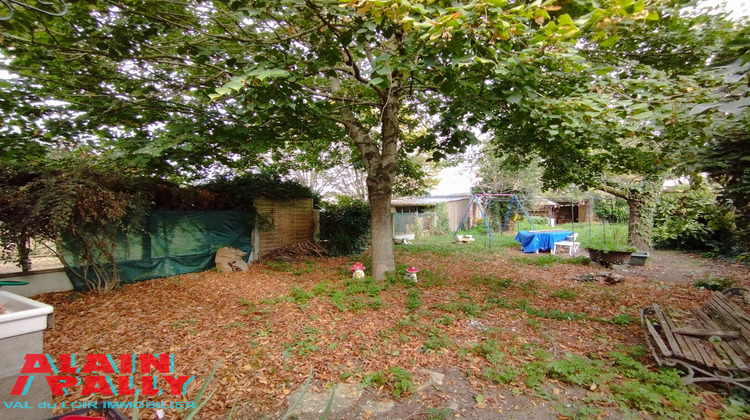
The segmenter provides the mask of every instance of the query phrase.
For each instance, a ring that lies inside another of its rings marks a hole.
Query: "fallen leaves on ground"
[[[528,355],[509,350],[531,345],[545,349],[550,354],[602,354],[623,345],[645,345],[638,322],[622,325],[598,321],[625,314],[637,321],[641,308],[654,302],[684,309],[701,305],[711,294],[681,282],[653,281],[646,266],[616,285],[579,282],[572,278],[592,271],[588,266],[559,263],[544,267],[516,262],[520,252],[511,248],[502,254],[443,254],[397,251],[397,263],[421,268],[417,309],[407,307],[411,286],[401,281],[378,293],[379,306],[342,311],[325,292],[312,296],[313,290],[323,284],[331,290],[345,290],[352,260],[345,258],[311,258],[303,262],[254,263],[247,272],[221,273],[210,271],[142,282],[108,294],[57,293],[42,295],[37,299],[55,306],[55,328],[45,332],[45,351],[55,359],[61,354],[94,354],[174,354],[174,375],[196,375],[185,395],[141,396],[141,401],[186,401],[191,399],[216,363],[223,362],[209,388],[216,392],[197,418],[218,418],[236,404],[246,413],[269,414],[284,412],[287,395],[306,380],[311,369],[316,383],[358,382],[367,374],[397,366],[411,372],[416,384],[427,380],[425,369],[455,366],[480,383],[488,381],[480,375],[489,366],[486,359],[465,351],[486,340],[494,339],[506,356],[504,364],[520,366]],[[523,307],[586,314],[586,319],[574,320],[541,318],[529,314]],[[95,400],[132,401],[132,397],[80,396],[81,385],[68,396],[57,396],[53,402]],[[494,287],[482,278],[506,279],[505,287]],[[307,299],[294,299],[293,290],[309,292]],[[738,274],[745,286],[750,285],[747,270]],[[167,418],[182,418],[178,412],[167,409]],[[485,305],[493,298],[506,305]],[[428,342],[448,337],[438,346]],[[472,314],[473,305],[484,309]],[[571,291],[566,295],[555,293],[565,289]],[[167,386],[160,377],[158,386]]]

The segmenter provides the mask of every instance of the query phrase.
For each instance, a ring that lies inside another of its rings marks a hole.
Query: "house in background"
[[[472,196],[434,196],[394,199],[391,203],[392,226],[394,235],[416,233],[415,230],[427,231],[431,234],[444,234],[456,230],[471,202]],[[447,218],[447,224],[442,224],[439,220],[441,214]],[[441,225],[448,228],[446,232],[438,231]]]

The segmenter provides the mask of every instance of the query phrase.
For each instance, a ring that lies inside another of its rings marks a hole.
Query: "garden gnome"
[[[361,279],[365,277],[365,272],[364,274],[365,267],[359,262],[357,262],[349,268],[352,271],[353,275],[352,277],[356,279]]]
[[[415,283],[417,282],[417,274],[420,270],[415,267],[410,267],[406,269],[405,279],[411,281]]]

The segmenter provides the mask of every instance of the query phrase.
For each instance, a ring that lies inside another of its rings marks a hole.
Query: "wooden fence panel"
[[[313,202],[312,198],[302,199],[282,200],[278,201],[265,199],[256,200],[255,205],[260,217],[271,223],[273,227],[268,231],[269,226],[262,223],[256,227],[259,238],[259,251],[257,255],[261,257],[277,249],[285,246],[314,240],[314,232],[315,226],[313,208]]]

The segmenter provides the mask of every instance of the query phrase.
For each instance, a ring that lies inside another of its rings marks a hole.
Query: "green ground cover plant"
[[[397,398],[405,397],[413,393],[415,389],[411,373],[403,368],[397,366],[393,366],[385,370],[381,370],[364,375],[362,382],[367,386],[380,387],[384,386],[390,389],[392,395]]]
[[[558,264],[565,264],[584,265],[589,263],[589,258],[585,257],[575,257],[571,258],[557,255],[541,255],[537,256],[517,256],[512,258],[515,263],[526,265],[533,265],[541,267],[549,267]]]
[[[316,284],[312,290],[311,295],[328,297],[333,304],[342,312],[362,310],[366,308],[373,309],[377,309],[381,307],[382,301],[379,294],[390,287],[389,283],[385,281],[377,281],[370,277],[365,277],[362,279],[347,278],[342,285],[335,285],[331,282],[326,281]]]
[[[729,277],[717,277],[709,275],[692,283],[694,287],[701,288],[714,291],[723,291],[736,285],[737,281],[733,278]]]
[[[218,322],[206,319],[201,312],[177,314],[164,320],[160,334],[178,334],[177,342],[205,336],[206,330],[224,345],[216,352],[243,362],[229,373],[233,381],[242,381],[247,368],[264,367],[258,374],[274,385],[266,390],[273,393],[285,386],[290,392],[299,387],[299,366],[314,366],[315,387],[332,387],[336,382],[361,383],[402,405],[426,377],[424,369],[444,372],[443,366],[454,368],[470,382],[469,400],[492,409],[495,389],[521,397],[546,399],[562,417],[587,418],[613,414],[620,418],[693,418],[701,413],[692,408],[707,401],[698,386],[682,387],[676,371],[657,369],[646,352],[621,347],[620,336],[635,337],[638,329],[638,303],[652,301],[655,294],[670,303],[672,289],[680,287],[680,294],[694,299],[704,292],[696,288],[647,281],[610,285],[568,282],[568,276],[587,269],[556,261],[554,270],[514,259],[521,254],[519,249],[500,252],[475,244],[437,243],[448,256],[429,251],[436,238],[426,238],[415,241],[426,250],[416,253],[406,247],[397,248],[398,271],[380,282],[371,277],[353,279],[347,267],[357,260],[369,265],[367,255],[287,263],[258,263],[248,273],[233,274],[206,272],[199,277],[164,283],[173,288],[168,296],[158,296],[160,304],[193,284],[201,286],[201,294],[190,293],[191,302],[204,309],[216,301],[228,302]],[[745,395],[734,398],[719,396],[718,418],[743,418],[747,413]],[[247,280],[272,270],[274,282],[263,285],[263,297],[256,297],[258,284]],[[573,401],[552,391],[561,385],[579,388],[583,396]],[[412,265],[421,267],[417,284],[404,279],[403,270]],[[61,300],[55,305],[82,305],[89,297]],[[221,298],[201,301],[213,291],[221,291]],[[158,290],[138,294],[140,299],[148,298]],[[69,313],[81,313],[79,306]]]
[[[576,418],[595,418],[603,411],[593,404],[597,402],[608,402],[617,404],[626,416],[636,416],[636,412],[649,412],[665,418],[688,419],[698,415],[697,405],[700,400],[695,394],[695,390],[682,383],[677,371],[671,368],[665,368],[655,371],[648,368],[635,358],[643,355],[643,348],[636,348],[630,353],[612,351],[600,356],[584,356],[572,354],[566,354],[561,357],[554,357],[545,351],[533,351],[532,347],[520,350],[533,358],[519,369],[512,366],[501,366],[502,359],[497,359],[493,343],[486,342],[473,348],[472,353],[486,357],[493,364],[482,373],[484,377],[498,384],[507,384],[520,381],[530,388],[535,389],[542,397],[554,399],[543,386],[549,378],[593,391],[588,399],[574,407],[555,405],[555,409],[562,415],[570,415],[576,412]],[[607,392],[605,398],[598,392],[603,390]]]
[[[578,294],[574,291],[570,289],[562,289],[552,293],[552,296],[556,298],[568,300],[575,300],[578,296]]]

